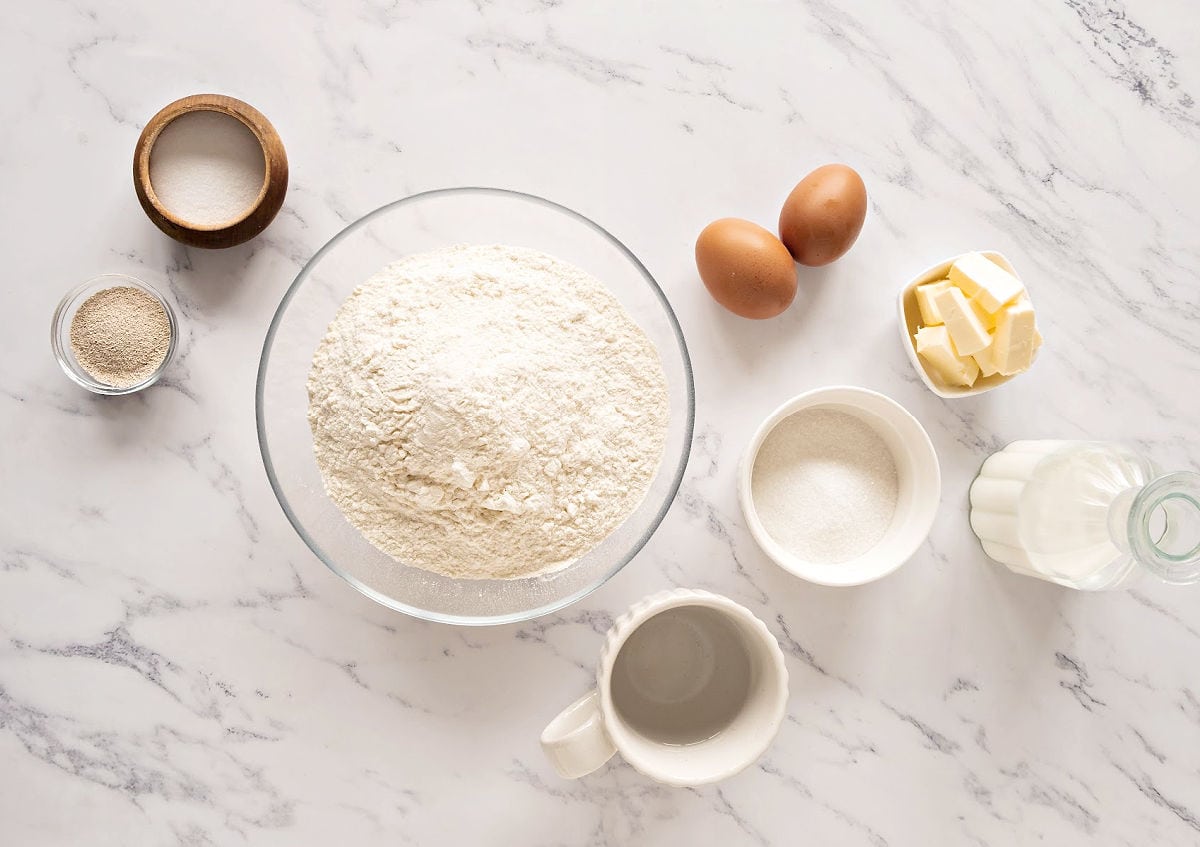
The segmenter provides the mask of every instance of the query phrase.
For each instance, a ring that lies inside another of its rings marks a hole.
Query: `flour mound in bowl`
[[[666,379],[656,348],[604,285],[577,267],[535,250],[503,246],[459,246],[413,255],[392,263],[356,289],[343,303],[316,350],[308,380],[309,416],[316,458],[329,496],[373,545],[399,562],[452,577],[489,579],[523,577],[569,565],[605,539],[643,500],[662,459],[669,412]]]

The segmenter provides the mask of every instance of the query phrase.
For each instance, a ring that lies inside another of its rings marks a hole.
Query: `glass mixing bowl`
[[[456,624],[487,625],[527,620],[567,606],[599,587],[632,559],[658,527],[678,489],[690,449],[694,420],[694,388],[689,356],[678,322],[662,290],[634,254],[596,223],[567,208],[533,195],[492,188],[453,188],[422,193],[385,205],[348,226],[317,252],[286,292],[267,333],[258,374],[256,412],[259,441],[268,477],[285,514],[306,544],[331,570],[367,596],[388,607],[419,618]],[[570,566],[553,573],[512,580],[458,580],[399,563],[370,544],[326,495],[315,459],[307,412],[306,383],[314,351],[343,300],[360,284],[396,258],[457,244],[507,244],[540,250],[582,268],[607,286],[657,347],[665,373],[671,414],[661,464],[642,504],[598,546]]]

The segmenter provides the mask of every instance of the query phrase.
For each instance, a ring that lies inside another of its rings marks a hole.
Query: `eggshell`
[[[795,266],[787,249],[773,233],[751,222],[734,218],[723,218],[710,224],[699,234],[695,249],[696,264],[701,278],[712,297],[722,306],[741,317],[759,319],[774,317],[784,311],[793,301],[797,289]]]
[[[828,164],[816,169],[801,180],[790,193],[783,206],[779,221],[780,238],[797,262],[807,266],[821,266],[831,263],[846,253],[856,241],[864,224],[867,208],[867,194],[863,181],[857,172],[844,164]]]

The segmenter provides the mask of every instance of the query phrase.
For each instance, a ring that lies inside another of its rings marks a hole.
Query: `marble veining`
[[[1187,1],[1062,0],[751,3],[589,4],[576,0],[392,0],[217,2],[204,11],[146,1],[55,0],[14,6],[0,34],[12,77],[2,111],[5,354],[0,363],[0,844],[140,844],[849,845],[1200,844],[1200,615],[1197,590],[1146,583],[1124,593],[1083,595],[1010,574],[984,560],[966,524],[965,490],[984,455],[1019,437],[1125,439],[1168,468],[1198,468],[1200,232],[1200,22]],[[696,438],[681,492],[658,533],[624,572],[572,609],[518,625],[471,631],[407,620],[357,595],[310,555],[279,511],[262,470],[254,430],[254,379],[264,334],[281,295],[316,248],[357,216],[414,191],[463,184],[498,185],[544,195],[593,217],[631,247],[668,292],[691,348],[698,394]],[[789,713],[775,746],[751,769],[719,786],[677,791],[649,782],[619,760],[580,782],[557,780],[536,744],[545,721],[590,686],[604,631],[631,602],[674,584],[720,592],[752,608],[780,640],[793,682]],[[733,492],[740,451],[763,416],[800,390],[843,381],[885,391],[927,427],[943,462],[943,509],[927,543],[905,568],[878,584],[844,591],[799,583],[773,566],[750,540]],[[288,148],[292,179],[283,211],[261,238],[224,252],[200,252],[169,242],[144,218],[131,188],[130,159],[139,128],[167,101],[204,90],[239,95],[269,115]],[[894,292],[917,271],[963,249],[1001,249],[1032,288],[1048,345],[1034,370],[1000,391],[968,400],[940,401],[920,385],[895,337]],[[732,214],[771,225],[790,186],[817,163],[851,162],[872,194],[867,226],[854,251],[830,268],[802,273],[796,306],[775,321],[751,325],[716,308],[695,278],[691,243],[707,221]],[[183,321],[179,357],[159,387],[131,398],[93,398],[59,374],[45,337],[53,306],[67,288],[100,272],[130,272],[170,291]]]

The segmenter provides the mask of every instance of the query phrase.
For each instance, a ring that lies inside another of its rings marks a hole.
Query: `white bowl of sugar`
[[[751,534],[764,552],[783,569],[808,581],[827,586],[854,586],[877,580],[899,569],[916,551],[927,537],[940,503],[940,470],[936,453],[924,428],[907,410],[883,394],[853,386],[831,386],[807,392],[784,403],[765,420],[751,439],[738,470],[738,497]]]

